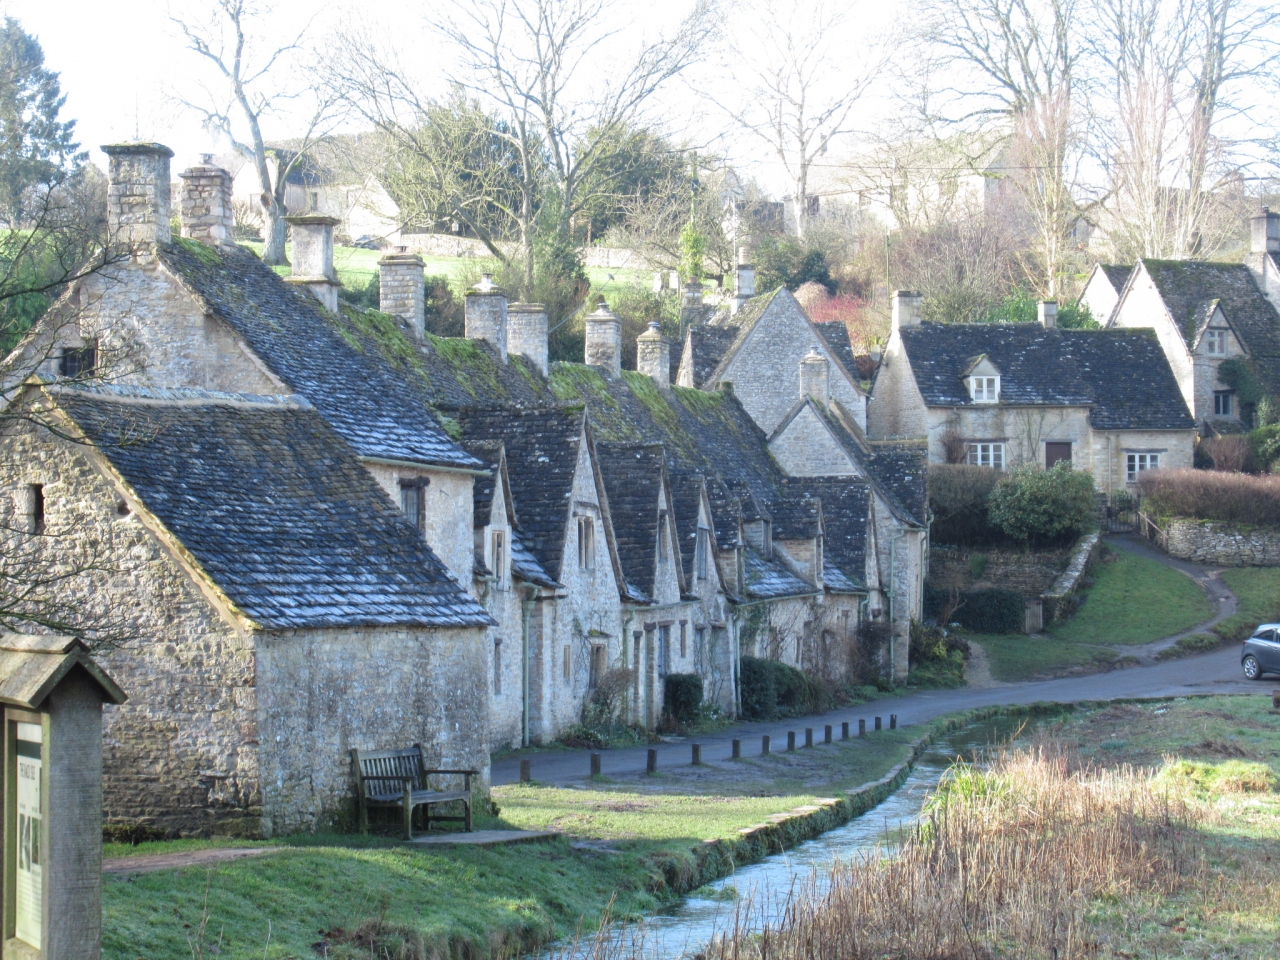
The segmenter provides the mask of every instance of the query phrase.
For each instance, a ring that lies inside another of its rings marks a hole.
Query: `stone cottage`
[[[1134,266],[1108,322],[1109,329],[1153,328],[1183,397],[1202,432],[1239,432],[1252,411],[1244,408],[1237,378],[1222,376],[1224,361],[1243,361],[1266,394],[1280,396],[1280,255],[1280,215],[1265,209],[1252,220],[1251,251],[1243,264],[1143,259]]]
[[[108,821],[139,822],[188,834],[276,835],[324,827],[350,813],[349,750],[422,742],[436,765],[480,770],[483,790],[488,768],[485,626],[491,622],[365,469],[356,453],[303,398],[125,386],[69,387],[33,385],[16,401],[37,415],[7,421],[0,439],[0,521],[8,529],[28,528],[50,570],[76,568],[78,574],[58,586],[89,612],[121,623],[125,638],[99,655],[131,690],[131,699],[105,714],[104,803]]]
[[[1132,484],[1144,469],[1191,467],[1194,447],[1194,427],[1174,376],[1154,333],[1142,330],[1069,330],[1056,328],[1056,304],[1042,303],[1040,324],[934,324],[919,320],[919,294],[900,292],[895,295],[892,331],[872,393],[869,418],[872,437],[924,437],[931,462],[965,463],[1002,469],[1026,462],[1050,467],[1062,461],[1093,472],[1098,490],[1110,494]]]

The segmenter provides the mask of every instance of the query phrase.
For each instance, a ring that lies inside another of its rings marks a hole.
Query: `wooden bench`
[[[463,822],[465,831],[472,831],[471,806],[471,777],[477,775],[475,770],[430,769],[426,767],[421,745],[416,744],[408,749],[375,751],[352,749],[351,754],[357,785],[360,828],[362,835],[368,833],[369,822],[368,813],[371,808],[401,808],[405,838],[412,839],[414,808],[424,807],[425,829],[429,831],[431,822]],[[439,791],[430,789],[429,778],[436,775],[464,776],[464,789],[460,791]],[[431,807],[438,804],[460,801],[463,805],[464,816],[431,816]]]

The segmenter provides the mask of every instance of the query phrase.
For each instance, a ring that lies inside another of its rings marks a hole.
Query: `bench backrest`
[[[423,759],[420,746],[405,749],[372,751],[352,750],[363,796],[383,795],[402,792],[404,785],[403,777],[413,777],[412,790],[426,789]]]

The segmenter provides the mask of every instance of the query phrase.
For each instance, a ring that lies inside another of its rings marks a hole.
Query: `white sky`
[[[226,149],[203,130],[198,118],[174,104],[165,94],[180,89],[195,98],[194,78],[204,75],[204,64],[186,45],[168,15],[199,16],[210,4],[195,0],[0,0],[0,10],[18,19],[41,42],[49,69],[58,71],[67,101],[62,116],[77,120],[77,137],[96,165],[106,167],[100,144],[138,138],[163,142],[175,150],[174,173],[196,161],[200,153]],[[433,44],[420,21],[429,4],[416,0],[331,0],[324,4],[302,0],[275,0],[268,24],[278,37],[292,36],[310,18],[315,17],[310,33],[316,39],[349,22],[371,31],[398,48],[400,55],[429,77],[439,77],[443,71],[432,59]],[[708,108],[691,87],[719,85],[723,99],[732,99],[736,92],[725,84],[724,73],[707,68],[668,88],[658,109],[675,132],[703,142],[725,127],[724,118],[707,114]],[[690,0],[619,0],[618,12],[627,20],[618,42],[623,45],[657,24],[677,21],[689,7]],[[746,135],[722,139],[716,147],[778,194],[787,192],[785,179],[762,145]],[[849,24],[851,45],[858,42],[873,21],[888,22],[901,0],[860,0]],[[299,132],[306,119],[285,114],[263,123],[267,139],[284,139]],[[743,22],[745,4],[738,2],[724,7],[726,30]],[[859,117],[864,129],[880,109],[869,101]],[[839,7],[854,8],[845,0]],[[841,82],[837,71],[831,82]]]

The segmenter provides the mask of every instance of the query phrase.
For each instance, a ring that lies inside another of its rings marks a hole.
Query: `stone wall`
[[[935,547],[931,550],[929,579],[932,585],[946,589],[974,590],[989,589],[1011,589],[1030,597],[1037,597],[1049,590],[1066,568],[1071,556],[1071,550],[1019,551],[992,550],[977,548],[964,550],[950,547]],[[976,556],[986,557],[986,564],[981,576],[975,578],[971,572]]]
[[[1230,524],[1184,518],[1173,518],[1167,524],[1167,552],[1174,557],[1200,563],[1238,567],[1249,566],[1280,567],[1280,529],[1260,527],[1242,528]]]
[[[886,346],[883,363],[879,369],[872,390],[873,399],[867,406],[867,434],[874,439],[897,438],[924,438],[928,436],[930,424],[927,410],[919,390],[899,333],[895,331]]]

